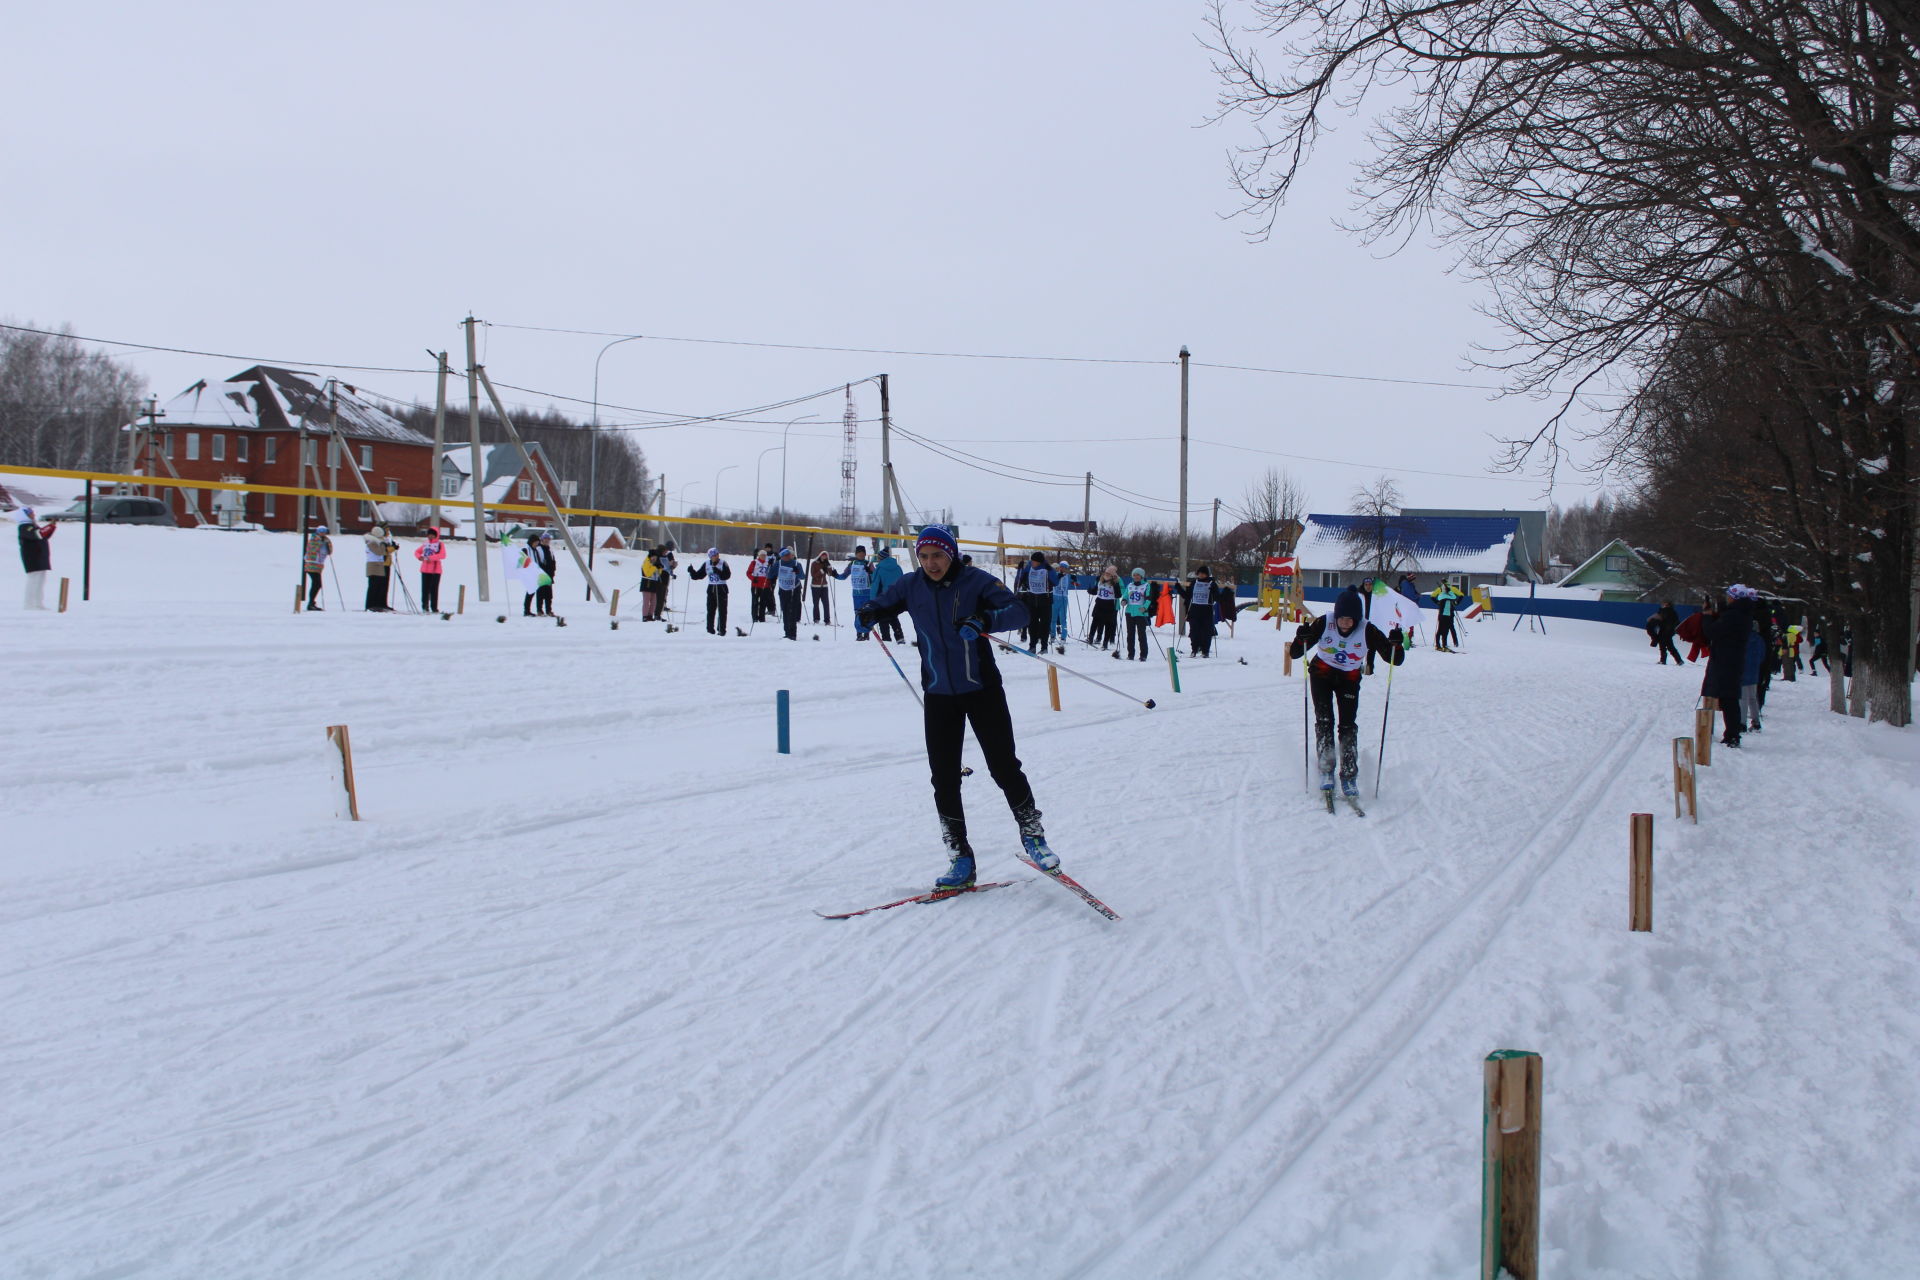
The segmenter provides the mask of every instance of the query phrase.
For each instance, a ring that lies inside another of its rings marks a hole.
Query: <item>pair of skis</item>
[[[1012,885],[1017,881],[982,882],[962,889],[936,890],[857,910],[840,913],[815,912],[825,919],[848,919],[911,904],[925,904]],[[1023,851],[1019,856],[1022,862],[1041,875],[1060,884],[1108,920],[1116,921],[1120,918],[1112,909],[1063,871],[1045,871],[1027,857]]]
[[[1352,810],[1356,816],[1363,818],[1367,816],[1365,811],[1360,804],[1357,796],[1342,796],[1341,798]],[[1332,789],[1323,789],[1321,793],[1328,813],[1332,814],[1336,813],[1336,805],[1335,794]]]

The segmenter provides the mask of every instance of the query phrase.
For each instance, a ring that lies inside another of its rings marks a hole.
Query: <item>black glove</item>
[[[975,613],[957,621],[956,629],[963,640],[971,642],[989,634],[991,629],[990,620],[984,613]]]
[[[856,614],[857,621],[863,628],[871,629],[879,619],[880,611],[870,605],[860,607]]]
[[[1387,638],[1390,644],[1396,647],[1404,647],[1404,634],[1400,626],[1396,625],[1390,631]]]

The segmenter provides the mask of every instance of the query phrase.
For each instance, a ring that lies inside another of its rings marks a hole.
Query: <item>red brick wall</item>
[[[297,432],[240,431],[210,427],[181,427],[162,434],[172,436],[173,450],[170,460],[182,479],[219,481],[233,476],[246,483],[300,486]],[[424,498],[431,496],[431,446],[348,439],[348,445],[376,496],[384,498],[391,482],[395,482],[400,496]],[[299,499],[290,495],[273,495],[274,513],[266,514],[266,494],[245,494],[245,519],[274,530],[298,529],[300,522]],[[374,522],[361,516],[361,502],[342,499],[338,506],[345,531],[361,532]],[[323,488],[328,482],[328,448],[324,437],[310,437]],[[181,525],[193,524],[184,491],[169,490],[170,502]],[[349,492],[357,490],[351,469],[343,457],[338,466],[338,489]],[[212,503],[217,490],[197,490],[194,494],[203,515],[214,519]],[[198,435],[198,459],[188,459],[188,434]],[[275,462],[266,463],[267,441],[276,441]],[[213,459],[215,438],[221,439],[225,460]],[[239,441],[245,438],[248,454],[246,462],[238,461]],[[150,474],[166,475],[166,469],[156,463],[144,468]],[[372,450],[370,467],[364,460],[366,448]]]

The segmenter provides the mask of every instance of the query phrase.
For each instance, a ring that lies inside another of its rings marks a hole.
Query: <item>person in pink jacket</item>
[[[421,606],[423,613],[439,612],[439,590],[446,551],[438,529],[429,529],[425,543],[415,551],[416,557],[420,560]]]

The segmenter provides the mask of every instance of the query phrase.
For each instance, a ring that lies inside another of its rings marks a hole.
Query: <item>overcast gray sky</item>
[[[0,315],[105,338],[261,357],[327,373],[321,362],[422,368],[429,348],[461,352],[458,322],[469,312],[488,322],[482,359],[496,381],[588,401],[604,338],[539,328],[650,335],[611,349],[599,366],[605,424],[764,405],[888,372],[899,425],[1057,484],[1018,482],[897,443],[894,462],[910,503],[980,523],[1005,515],[1079,516],[1082,472],[1154,503],[1094,495],[1095,518],[1167,521],[1178,487],[1176,351],[1186,343],[1196,362],[1492,385],[1466,362],[1472,345],[1501,335],[1473,309],[1484,293],[1426,245],[1383,258],[1340,229],[1363,123],[1331,139],[1269,242],[1249,243],[1227,175],[1227,149],[1252,137],[1247,121],[1203,128],[1215,95],[1199,3],[982,0],[966,7],[887,4],[481,3],[16,6],[0,61],[6,108]],[[1531,431],[1549,409],[1473,390],[1195,368],[1191,497],[1202,530],[1214,497],[1233,502],[1268,464],[1288,468],[1316,510],[1345,511],[1355,486],[1391,473],[1411,506],[1540,507],[1541,479],[1492,475],[1493,437]],[[741,510],[778,499],[782,422],[811,413],[791,430],[786,483],[792,505],[824,511],[838,507],[841,398],[836,394],[749,423],[641,432],[651,466],[669,476],[669,511],[713,501]],[[244,367],[228,359],[121,351],[161,397]],[[1111,364],[803,351],[666,338],[1159,362]],[[369,372],[340,375],[377,393],[431,402],[431,377]],[[859,505],[878,508],[878,429],[861,426]],[[1554,495],[1565,505],[1594,491],[1565,472]],[[879,408],[871,383],[855,389],[862,418]],[[515,391],[513,402],[589,409]]]

